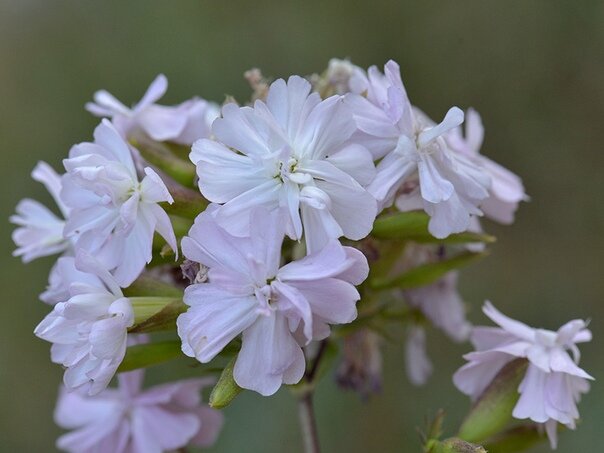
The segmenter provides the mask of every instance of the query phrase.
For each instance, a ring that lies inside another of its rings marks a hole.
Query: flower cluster
[[[427,326],[435,326],[456,342],[485,337],[466,320],[464,303],[457,290],[458,267],[480,257],[489,240],[478,220],[483,215],[501,223],[511,223],[520,201],[529,200],[519,177],[480,154],[484,134],[479,114],[452,106],[439,124],[409,102],[397,63],[389,61],[381,73],[375,66],[366,70],[334,58],[324,74],[267,81],[257,69],[245,73],[254,91],[250,103],[241,106],[230,99],[222,107],[197,97],[171,107],[156,104],[168,88],[166,76],[158,76],[138,103],[129,108],[106,91],[98,91],[85,109],[102,118],[91,141],[72,146],[61,175],[41,161],[31,173],[34,179],[44,184],[58,205],[61,217],[34,200],[21,200],[13,217],[15,254],[27,262],[42,256],[60,254],[50,273],[48,287],[39,297],[53,309],[35,329],[35,335],[51,343],[51,360],[66,369],[55,418],[59,425],[73,431],[59,438],[58,447],[71,452],[104,451],[158,452],[213,443],[223,422],[220,415],[201,404],[199,392],[208,379],[175,382],[143,390],[141,368],[181,354],[199,361],[202,374],[223,370],[209,401],[220,408],[223,388],[232,389],[228,401],[242,388],[271,396],[283,386],[312,380],[324,350],[343,337],[344,351],[337,382],[366,396],[381,389],[381,341],[386,323],[405,323],[408,332],[406,365],[411,382],[423,385],[433,369],[426,352]],[[491,316],[510,334],[492,333],[455,378],[462,391],[477,397],[501,367],[514,357],[526,357],[536,366],[529,369],[514,416],[545,423],[551,436],[551,419],[572,427],[577,415],[575,403],[587,377],[564,353],[587,335],[576,322],[553,337],[542,330],[532,336],[497,314]],[[533,396],[536,384],[547,381],[552,393],[565,382],[564,408],[547,406],[551,395]],[[138,342],[136,334],[171,331],[178,345],[175,355],[171,342]],[[471,374],[494,356],[488,375]],[[118,387],[109,386],[117,374]]]

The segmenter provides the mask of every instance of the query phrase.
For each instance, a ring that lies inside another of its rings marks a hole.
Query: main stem
[[[323,340],[320,344],[315,356],[312,364],[307,371],[304,378],[307,385],[305,389],[298,399],[298,412],[305,453],[320,453],[320,447],[317,427],[313,404],[314,386],[314,382],[319,366],[320,362],[323,357],[327,347],[327,340]]]
[[[320,453],[320,448],[316,420],[313,407],[313,391],[307,391],[298,399],[298,409],[300,425],[303,439],[305,453]]]

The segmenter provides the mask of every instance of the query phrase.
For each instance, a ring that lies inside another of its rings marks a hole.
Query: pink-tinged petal
[[[529,364],[526,374],[519,387],[520,397],[513,411],[513,416],[518,419],[524,419],[528,418],[536,422],[541,423],[546,422],[549,418],[547,414],[544,399],[545,388],[547,373]]]
[[[141,183],[141,199],[147,203],[155,203],[164,202],[173,203],[173,199],[161,177],[150,167],[145,167],[144,171],[146,176],[143,179]]]
[[[502,344],[516,342],[517,337],[498,327],[484,327],[474,327],[472,331],[471,342],[477,351],[483,351],[497,347]]]
[[[316,253],[310,254],[299,260],[293,261],[287,264],[280,269],[277,275],[278,279],[284,282],[299,281],[312,281],[324,278],[335,277],[339,274],[348,270],[351,264],[347,259],[346,249],[336,240],[332,240],[326,246]]]
[[[215,217],[219,225],[232,234],[236,236],[249,236],[250,216],[252,211],[258,207],[264,207],[270,211],[279,207],[279,196],[282,184],[276,179],[271,179],[232,199],[216,210]]]
[[[251,107],[239,107],[233,103],[223,105],[222,112],[222,118],[217,118],[212,125],[212,131],[218,140],[227,146],[249,156],[257,156],[261,158],[267,156],[270,152],[280,147],[276,146],[273,150],[268,147],[270,131],[265,120],[259,117]]]
[[[309,199],[303,196],[309,191],[305,191],[302,195],[301,214],[302,222],[304,226],[304,236],[307,253],[312,254],[316,253],[326,246],[332,240],[338,238],[343,235],[342,229],[331,213],[326,209],[317,209],[304,201]]]
[[[352,322],[357,317],[356,303],[360,298],[359,293],[352,284],[346,282],[336,278],[324,278],[326,279],[315,280],[311,282],[307,281],[298,281],[289,283],[289,286],[294,287],[304,298],[310,305],[313,314],[319,316],[326,322],[333,324],[343,324]]]
[[[297,286],[285,284],[276,279],[271,284],[271,288],[277,295],[277,306],[280,314],[285,316],[289,319],[298,322],[303,321],[303,334],[305,338],[305,345],[311,341],[313,334],[313,324],[312,319],[313,311],[310,302],[301,291],[299,291]]]
[[[436,203],[424,202],[424,209],[430,217],[429,225],[428,227],[430,234],[440,239],[445,238],[451,234],[460,233],[467,230],[471,219],[470,214],[473,213],[465,209],[464,203],[459,198],[454,191],[450,198],[444,202]]]
[[[276,313],[266,316],[261,316],[248,328],[243,332],[242,346],[237,359],[234,370],[234,377],[237,384],[244,388],[256,391],[264,396],[269,396],[275,393],[283,383],[288,384],[294,384],[300,381],[304,373],[305,367],[305,362],[302,350],[289,331],[286,318]]]
[[[345,250],[348,263],[348,267],[343,271],[338,273],[335,277],[355,285],[359,285],[368,278],[369,271],[369,267],[367,259],[361,251],[353,247],[344,246],[344,251]]]
[[[415,161],[404,158],[397,153],[390,153],[380,161],[377,167],[377,172],[375,177],[366,189],[380,202],[381,207],[390,205],[400,187],[416,171],[417,166]]]
[[[243,297],[234,295],[212,284],[196,284],[188,287],[185,292],[184,301],[190,307],[188,311],[177,318],[178,333],[183,343],[182,348],[186,355],[193,357],[204,363],[209,361],[221,351],[229,342],[252,324],[258,316],[257,311],[257,303],[254,296]]]
[[[100,90],[94,93],[93,98],[96,105],[92,103],[86,104],[86,108],[92,113],[98,116],[107,116],[111,117],[114,115],[119,114],[126,115],[130,113],[130,109],[129,109],[111,94],[105,90]]]
[[[432,141],[446,133],[448,131],[455,128],[464,122],[464,112],[457,107],[451,107],[446,114],[442,122],[430,128],[424,129],[419,135],[417,139],[419,146],[425,146]]]
[[[191,161],[196,165],[199,178],[199,186],[202,193],[209,201],[220,203],[224,203],[254,188],[271,179],[273,175],[267,174],[264,168],[248,157],[234,152],[222,144],[211,140],[203,139],[194,143],[190,156]]]
[[[561,345],[565,345],[571,343],[576,342],[575,337],[576,339],[577,335],[587,327],[587,323],[584,321],[579,319],[575,319],[568,322],[559,328],[557,332],[557,338],[556,342]]]
[[[193,413],[180,413],[153,406],[136,406],[132,412],[132,444],[133,448],[136,453],[161,453],[165,451],[174,450],[186,446],[190,440],[196,434],[200,427],[199,419]]]
[[[224,423],[224,417],[221,412],[205,406],[202,406],[195,409],[194,412],[196,414],[200,421],[201,426],[198,432],[190,441],[191,444],[201,447],[211,447],[216,441]]]
[[[427,201],[434,204],[443,202],[451,198],[455,190],[451,182],[442,175],[434,159],[430,156],[418,162],[418,170],[420,182],[420,187],[422,198]]]
[[[120,263],[113,271],[114,278],[122,287],[126,287],[139,277],[146,264],[150,262],[152,258],[152,242],[155,225],[151,224],[156,220],[153,218],[149,218],[149,212],[141,211],[132,229],[128,234],[127,239],[123,242],[123,246]]]
[[[69,208],[64,204],[60,197],[61,189],[62,191],[61,177],[52,167],[45,162],[39,160],[31,175],[33,179],[43,184],[47,190],[51,195],[64,216],[67,216],[69,212]]]
[[[568,353],[561,348],[553,348],[549,353],[549,358],[548,366],[552,371],[564,373],[581,378],[594,380],[594,378],[582,369],[578,367],[568,354]]]
[[[213,216],[219,206],[211,205],[198,216],[188,235],[182,239],[181,246],[183,253],[188,259],[205,265],[211,268],[218,267],[225,267],[237,273],[244,273],[248,263],[247,255],[252,254],[252,248],[250,242],[247,238],[234,238],[217,224]]]
[[[287,233],[292,239],[297,240],[302,237],[302,222],[300,212],[300,186],[290,181],[284,181],[283,188],[280,193],[280,201],[279,203],[281,207],[286,206],[289,216],[289,222],[287,222]]]
[[[95,143],[109,152],[110,152],[113,159],[124,165],[133,179],[136,179],[136,172],[130,150],[128,145],[116,130],[109,120],[103,119],[99,125],[95,128],[94,135]]]
[[[135,113],[153,104],[157,101],[164,95],[167,90],[168,86],[168,80],[164,74],[159,74],[152,82],[145,93],[141,99],[137,104],[134,109]]]
[[[474,400],[479,397],[501,369],[515,357],[499,352],[488,351],[480,352],[470,353],[463,357],[470,361],[456,372],[453,377],[453,381],[456,387],[463,393],[468,395]]]
[[[272,277],[276,275],[280,264],[282,243],[285,235],[286,215],[282,208],[272,212],[259,208],[251,213],[251,218],[250,235],[253,254],[256,261],[263,264],[266,274],[259,278]]]
[[[171,140],[179,136],[185,128],[187,121],[187,117],[178,108],[155,105],[150,105],[136,115],[136,120],[138,124],[153,140],[160,141],[164,141]]]
[[[339,169],[353,177],[361,186],[365,187],[372,181],[376,174],[375,167],[373,163],[373,159],[369,151],[362,146],[353,143],[349,145],[337,152],[329,156],[326,160]]]
[[[102,421],[111,424],[115,423],[114,419],[120,419],[122,405],[114,390],[108,390],[106,394],[93,398],[88,397],[80,392],[70,392],[61,386],[57,403],[54,413],[54,420],[56,424],[65,429],[73,429]]]
[[[129,398],[134,398],[141,392],[143,385],[145,373],[145,369],[138,369],[133,371],[120,373],[117,374],[117,378],[119,385],[119,390],[122,396]],[[131,346],[130,341],[128,346]],[[136,335],[132,335],[133,338]]]
[[[533,329],[525,324],[510,318],[504,315],[495,308],[491,302],[486,301],[483,307],[483,313],[487,316],[494,322],[510,333],[515,335],[520,338],[530,342],[534,341],[535,334]]]
[[[432,373],[432,364],[427,355],[426,348],[426,339],[425,330],[420,327],[414,326],[409,328],[407,340],[405,346],[405,363],[407,375],[410,381],[415,385],[423,385]]]
[[[551,419],[544,423],[545,431],[549,440],[551,449],[556,451],[558,443],[558,424],[556,420]]]
[[[92,274],[98,277],[107,287],[112,294],[118,297],[122,297],[122,292],[116,281],[102,264],[86,251],[80,249],[76,254],[75,265],[78,270]]]
[[[125,351],[126,343],[126,327],[119,317],[115,317],[98,321],[93,324],[90,334],[90,342],[92,347],[91,351],[96,357],[110,360],[116,358],[121,361],[122,357],[119,356]]]

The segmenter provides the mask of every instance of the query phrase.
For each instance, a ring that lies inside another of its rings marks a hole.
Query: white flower
[[[254,210],[251,220],[250,237],[235,237],[229,234],[216,223],[212,212],[217,206],[212,206],[198,217],[188,236],[182,239],[182,248],[185,256],[208,267],[208,283],[190,285],[185,292],[184,301],[190,308],[178,318],[177,323],[184,353],[205,363],[213,359],[229,342],[242,333],[242,345],[234,369],[234,380],[242,387],[267,395],[275,393],[283,383],[294,384],[302,378],[305,368],[305,361],[301,346],[328,336],[330,331],[329,324],[350,323],[356,316],[355,302],[361,297],[353,285],[360,284],[368,275],[368,264],[361,252],[350,247],[342,247],[337,240],[332,240],[320,251],[280,267],[284,222],[278,212],[270,214],[264,209]]]
[[[484,129],[480,116],[474,109],[468,109],[466,115],[465,138],[460,127],[450,130],[446,138],[451,149],[463,155],[480,167],[490,176],[492,182],[489,192],[489,197],[479,206],[487,217],[504,224],[511,224],[514,220],[514,215],[520,201],[528,201],[521,179],[515,174],[488,158],[480,154],[480,149],[483,143]]]
[[[11,235],[17,247],[12,256],[21,256],[23,262],[27,263],[37,258],[64,252],[70,248],[70,241],[64,237],[63,230],[65,222],[46,207],[37,201],[29,199],[24,199],[19,202],[16,208],[17,214],[10,217],[10,221],[19,226]],[[46,162],[38,162],[32,173],[32,178],[44,185],[57,204],[64,218],[68,217],[69,209],[64,205],[59,196],[61,189],[61,178]]]
[[[173,250],[177,250],[175,235],[169,217],[158,203],[163,202],[172,203],[173,199],[158,174],[149,167],[144,169],[145,176],[140,183],[129,147],[109,122],[104,119],[94,132],[95,143],[82,143],[74,146],[64,164],[67,172],[63,179],[62,200],[72,209],[64,231],[66,237],[77,237],[76,248],[85,250],[102,262],[112,273],[121,286],[127,286],[135,280],[152,257],[152,241],[155,230],[163,236]]]
[[[423,385],[432,373],[433,366],[427,354],[426,347],[426,333],[424,327],[417,325],[412,325],[408,327],[407,338],[405,345],[405,366],[407,375],[412,384],[417,385]]]
[[[125,354],[127,343],[127,329],[134,324],[134,313],[129,299],[125,298],[116,281],[97,261],[81,251],[77,258],[78,270],[91,274],[85,281],[73,282],[69,287],[69,300],[55,304],[53,311],[36,327],[34,332],[37,336],[52,343],[51,354],[52,361],[65,366],[64,383],[69,390],[83,388],[91,395],[101,392],[108,384],[115,373]]]
[[[466,231],[472,215],[482,215],[478,207],[488,195],[490,179],[483,170],[464,157],[449,150],[445,138],[447,132],[461,124],[464,118],[463,112],[457,106],[450,109],[441,123],[437,124],[411,105],[401,79],[399,65],[390,60],[385,66],[384,76],[375,66],[369,69],[367,79],[357,73],[354,85],[359,92],[366,93],[366,98],[361,96],[348,96],[347,100],[353,108],[358,128],[365,134],[358,137],[359,142],[369,148],[376,159],[382,158],[377,167],[377,174],[367,189],[377,198],[382,208],[390,205],[395,199],[399,210],[424,209],[431,217],[428,230],[435,236],[442,239],[450,234]]]
[[[200,140],[194,144],[190,159],[196,164],[201,192],[210,201],[223,204],[215,213],[218,223],[236,236],[248,235],[250,211],[261,205],[271,211],[283,206],[288,210],[287,233],[292,239],[301,239],[303,231],[309,253],[316,251],[333,239],[343,236],[355,240],[362,239],[371,231],[377,210],[376,201],[364,188],[373,178],[375,170],[370,153],[363,147],[348,141],[355,130],[354,122],[342,97],[334,96],[322,101],[317,93],[310,94],[311,85],[301,77],[293,76],[286,82],[280,79],[271,84],[266,103],[257,100],[253,108],[228,104],[222,108],[222,117],[213,123],[212,131],[218,141]]]
[[[75,258],[71,256],[64,256],[59,258],[51,270],[49,277],[49,282],[46,290],[39,296],[42,301],[51,305],[69,300],[70,296],[70,288],[72,284],[77,284],[98,286],[99,280],[97,276],[89,273],[80,271],[77,267]]]
[[[538,423],[544,424],[553,449],[557,446],[556,421],[571,429],[575,429],[575,422],[579,416],[576,404],[579,400],[581,395],[589,390],[588,379],[594,379],[578,366],[580,354],[576,343],[591,341],[591,332],[586,329],[586,323],[581,320],[570,321],[555,331],[532,328],[518,321],[512,320],[501,313],[488,301],[482,311],[500,327],[475,327],[471,339],[477,351],[464,356],[468,363],[456,372],[453,379],[456,386],[464,393],[475,399],[479,397],[493,379],[507,363],[517,358],[526,358],[529,363],[526,374],[519,387],[520,398],[513,411],[513,417],[520,419],[530,419]]]
[[[218,107],[214,104],[199,98],[194,98],[175,106],[163,106],[155,104],[166,92],[168,84],[167,78],[161,73],[151,84],[142,99],[132,108],[127,107],[105,90],[97,91],[94,95],[94,103],[86,103],[86,109],[97,116],[111,118],[116,128],[125,138],[129,138],[140,130],[156,141],[170,141],[182,144],[192,144],[195,140],[209,136],[209,128],[212,122],[218,115]]]
[[[202,388],[212,382],[205,379],[192,379],[152,387],[146,390],[142,389],[144,370],[118,374],[119,388],[107,389],[95,396],[87,396],[79,392],[68,392],[65,388],[61,389],[54,417],[57,424],[61,427],[72,431],[61,436],[57,441],[57,448],[73,453],[109,452],[114,453],[158,453],[177,450],[190,444],[206,447],[214,443],[222,426],[223,418],[221,413],[202,404],[200,394]]]

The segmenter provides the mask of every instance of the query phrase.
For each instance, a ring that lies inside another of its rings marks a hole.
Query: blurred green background
[[[7,219],[21,197],[49,200],[42,187],[28,177],[37,160],[46,160],[57,169],[72,144],[90,139],[97,120],[82,109],[96,89],[106,88],[127,103],[137,101],[155,75],[164,71],[171,83],[165,104],[179,102],[195,94],[221,102],[228,93],[245,100],[249,92],[241,74],[255,65],[272,77],[321,71],[331,57],[349,57],[360,66],[381,65],[391,57],[399,62],[412,101],[437,119],[452,105],[478,108],[486,125],[485,153],[522,175],[532,200],[521,207],[514,227],[484,225],[499,238],[487,260],[464,271],[460,288],[472,309],[469,317],[478,324],[486,321],[477,308],[487,297],[509,315],[537,326],[555,328],[572,318],[591,318],[595,340],[583,348],[582,365],[598,379],[580,407],[583,419],[577,431],[562,434],[559,451],[600,451],[604,405],[604,364],[601,353],[604,335],[603,266],[604,188],[604,3],[600,1],[517,0],[415,1],[374,0],[370,2],[320,1],[89,1],[1,0],[0,5],[0,123],[1,165],[0,218],[4,219],[0,238],[3,299],[0,320],[0,452],[50,452],[59,433],[51,417],[61,370],[49,362],[48,345],[31,335],[34,327],[49,309],[36,298],[45,286],[50,258],[24,266],[9,254],[13,248]],[[405,380],[401,343],[386,347],[384,393],[363,404],[354,394],[339,392],[329,378],[319,388],[316,408],[325,452],[419,452],[417,428],[441,406],[447,411],[446,428],[451,435],[469,402],[452,387],[451,376],[469,345],[452,345],[437,332],[430,332],[429,347],[437,371],[425,388],[414,388]],[[227,424],[213,452],[292,452],[301,451],[294,400],[285,389],[270,400],[246,393],[226,410]],[[160,366],[149,374],[158,382],[173,371]]]

